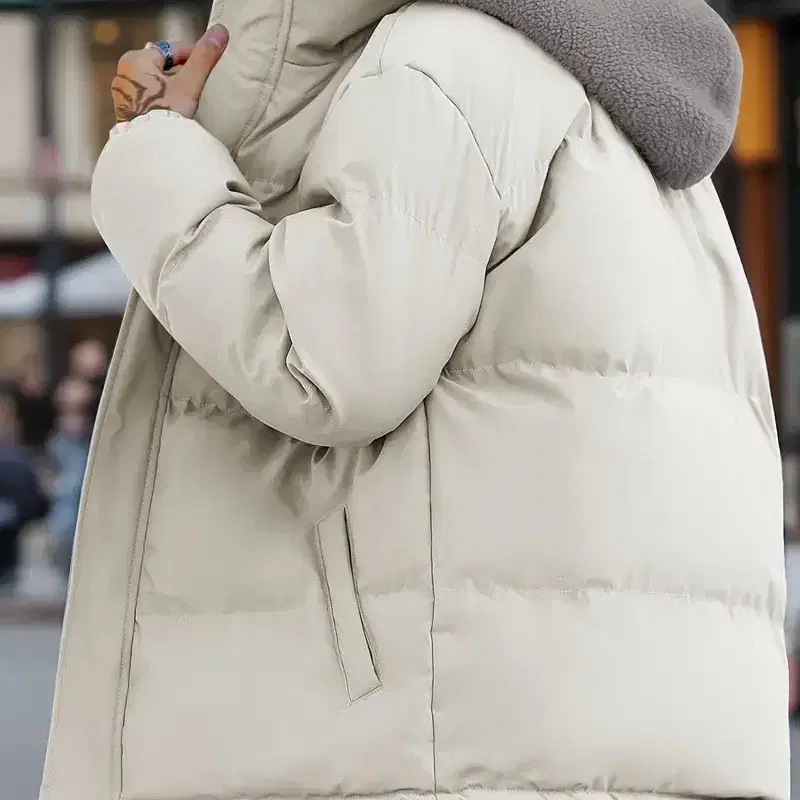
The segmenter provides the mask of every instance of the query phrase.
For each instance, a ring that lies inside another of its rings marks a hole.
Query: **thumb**
[[[184,66],[176,77],[186,90],[199,97],[211,72],[219,61],[228,44],[229,38],[229,31],[222,25],[218,24],[211,27],[196,44],[190,56]]]

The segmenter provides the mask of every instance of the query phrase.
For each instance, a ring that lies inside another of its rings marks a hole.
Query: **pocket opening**
[[[322,575],[329,607],[334,643],[349,699],[352,704],[375,691],[381,686],[358,592],[349,519],[344,506],[317,524],[317,535]]]

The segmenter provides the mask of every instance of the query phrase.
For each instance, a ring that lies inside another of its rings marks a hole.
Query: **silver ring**
[[[173,47],[171,43],[167,41],[160,41],[153,43],[153,46],[161,51],[165,59],[163,68],[166,73],[175,67]]]

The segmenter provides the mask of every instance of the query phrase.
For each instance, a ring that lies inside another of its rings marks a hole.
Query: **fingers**
[[[170,42],[173,58],[174,66],[181,66],[185,64],[191,55],[195,45],[191,43],[181,42]],[[166,58],[163,52],[152,42],[148,42],[145,46],[143,57],[147,57],[158,69],[163,70],[166,62]]]
[[[195,45],[180,73],[175,78],[187,92],[199,97],[211,72],[219,61],[227,46],[229,39],[229,33],[223,25],[213,25]]]
[[[171,43],[173,66],[180,68],[165,74],[164,69],[168,66],[166,57],[159,47],[149,42],[145,48],[127,53],[120,59],[116,76],[112,84],[117,121],[127,121],[155,109],[170,110],[191,118],[197,110],[198,102],[209,75],[219,61],[228,43],[229,37],[227,29],[220,25],[214,25],[195,45],[179,42]]]

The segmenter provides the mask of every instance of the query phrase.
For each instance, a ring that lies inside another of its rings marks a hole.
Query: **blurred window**
[[[791,317],[800,316],[800,226],[797,221],[800,217],[800,72],[800,22],[785,22],[782,29],[784,134],[785,138],[784,151],[785,187],[787,204],[786,213],[786,316]]]
[[[92,100],[94,115],[93,133],[95,156],[99,155],[108,138],[109,131],[115,123],[113,99],[109,88],[116,73],[117,62],[125,52],[143,47],[146,42],[157,40],[159,30],[159,20],[155,8],[144,12],[93,16],[88,21],[91,30],[90,43],[90,54],[92,82]]]

